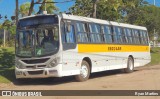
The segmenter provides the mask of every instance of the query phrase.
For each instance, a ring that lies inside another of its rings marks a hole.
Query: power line
[[[66,3],[75,1],[77,0],[64,0],[66,1],[58,2],[44,2],[45,3]],[[38,2],[33,3],[36,4],[43,4],[43,2]]]

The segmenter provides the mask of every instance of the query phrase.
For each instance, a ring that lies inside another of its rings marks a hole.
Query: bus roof
[[[65,13],[59,15],[59,16],[64,19],[74,20],[88,22],[96,23],[101,24],[112,25],[117,26],[130,28],[143,30],[147,30],[147,28],[142,26],[133,25],[129,24],[121,23],[110,21],[99,19],[92,18],[80,16],[73,15],[69,14],[63,14]],[[43,16],[52,15],[50,14],[42,14],[38,15],[34,15],[21,18],[20,20],[23,19],[30,18],[38,16]]]
[[[62,18],[65,19],[74,20],[88,22],[96,23],[100,24],[104,24],[117,26],[131,28],[145,30],[147,30],[147,28],[142,26],[133,25],[129,24],[121,23],[110,21],[98,19],[86,17],[79,16],[67,14],[62,14]]]
[[[20,18],[19,19],[19,20],[23,19],[36,17],[39,16],[44,16],[51,15],[55,15],[53,14],[38,14],[40,15],[35,15],[27,16]]]

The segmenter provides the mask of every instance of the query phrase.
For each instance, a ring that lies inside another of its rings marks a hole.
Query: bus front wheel
[[[127,68],[124,69],[125,74],[126,73],[130,73],[134,71],[134,62],[132,57],[129,57],[127,63]]]
[[[80,74],[75,76],[75,77],[77,81],[82,82],[88,80],[90,75],[90,67],[87,61],[83,60],[81,65]]]

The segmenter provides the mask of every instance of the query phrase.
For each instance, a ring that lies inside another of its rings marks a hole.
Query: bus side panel
[[[63,64],[62,67],[62,75],[64,76],[75,75],[80,74],[80,68],[81,64],[80,61],[82,61],[78,58],[80,58],[77,52],[77,48],[76,44],[63,44],[62,60],[63,61],[62,64]]]

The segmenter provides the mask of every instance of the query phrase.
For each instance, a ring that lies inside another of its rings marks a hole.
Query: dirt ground
[[[20,82],[16,81],[15,81],[10,84],[0,84],[0,90],[160,90],[160,65],[157,65],[153,66],[146,66],[138,68],[137,67],[133,73],[126,74],[120,71],[121,70],[109,71],[97,73],[92,74],[89,80],[84,82],[76,82],[73,77],[54,78],[44,79],[28,79]],[[134,96],[132,97],[128,96],[122,97],[118,96],[114,97],[106,97],[102,96],[98,97],[97,96],[87,97],[81,97],[83,96],[76,97],[66,96],[68,97],[60,96],[55,96],[53,97],[48,97],[46,98],[55,99],[68,99],[73,98],[71,99],[79,98],[77,99],[84,98],[82,99],[88,98],[97,99],[108,99],[106,98],[113,99],[117,98],[122,99],[160,99],[160,96],[148,96],[142,97],[144,96],[138,97]],[[0,97],[2,99],[7,97]]]

